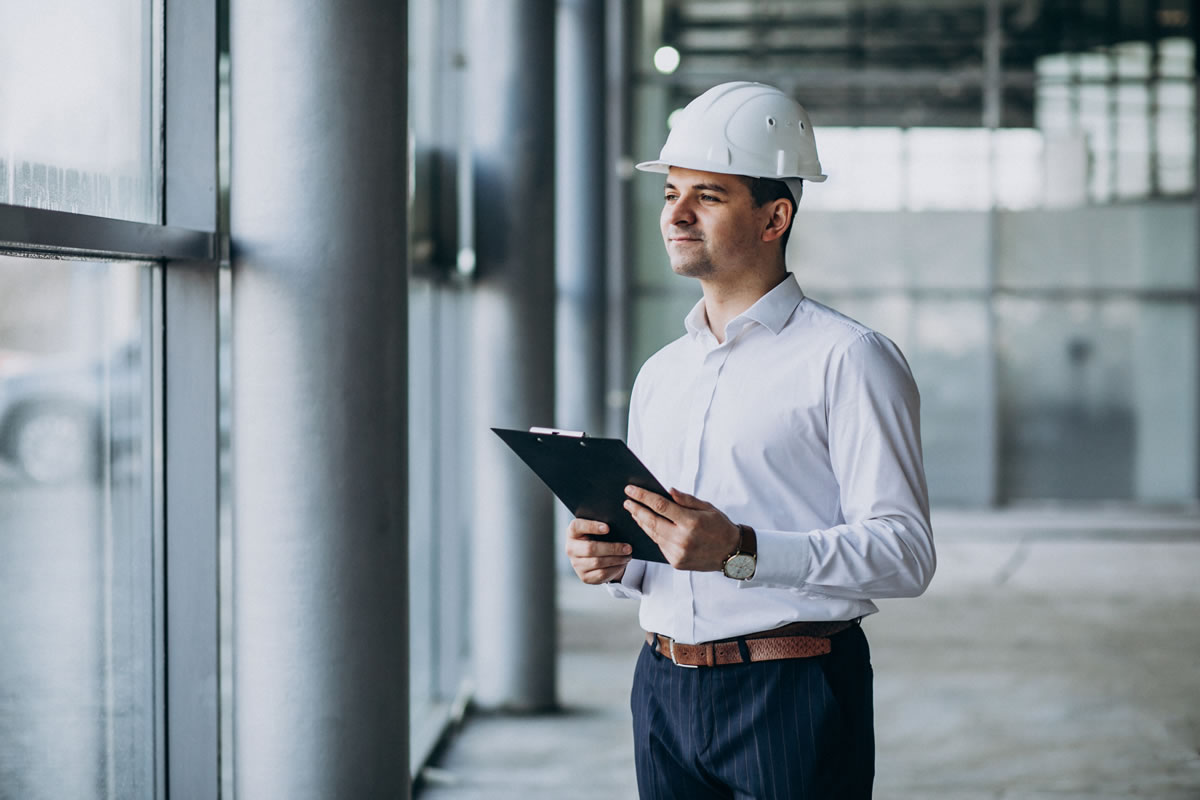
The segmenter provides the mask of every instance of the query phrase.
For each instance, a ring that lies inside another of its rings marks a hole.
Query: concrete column
[[[604,5],[602,0],[559,0],[556,99],[557,134],[556,163],[556,269],[558,289],[556,328],[556,417],[558,427],[585,430],[594,435],[603,434],[604,418],[605,341],[604,337],[606,212],[605,187],[607,155],[605,145]]]
[[[1003,102],[1003,20],[1001,0],[985,0],[984,74],[982,124],[989,130],[988,159],[989,205],[987,220],[987,257],[986,359],[983,395],[986,405],[987,428],[984,440],[984,451],[980,456],[987,474],[986,485],[988,489],[986,504],[993,508],[1001,503],[1005,489],[1000,485],[1002,472],[1000,467],[1002,426],[999,403],[1000,392],[996,297],[999,267],[999,210],[996,203],[997,168],[995,135],[1002,122]]]
[[[610,0],[605,6],[604,32],[606,55],[606,154],[604,174],[607,215],[606,224],[608,241],[605,284],[607,300],[606,317],[606,379],[605,408],[607,434],[623,438],[627,432],[629,398],[632,382],[629,365],[632,297],[630,291],[630,226],[626,223],[633,208],[630,195],[634,159],[631,155],[629,120],[629,97],[632,92],[630,57],[632,35],[630,0]]]
[[[471,0],[468,56],[477,283],[473,299],[473,417],[471,421],[475,467],[471,623],[476,703],[485,708],[525,710],[554,706],[556,696],[553,498],[537,479],[488,429],[492,426],[517,428],[550,424],[554,417],[554,58],[555,0]]]
[[[604,192],[595,189],[606,186],[604,36],[604,5],[602,0],[559,0],[557,21],[556,86],[556,277],[557,283],[555,425],[561,428],[586,431],[593,436],[605,434],[605,304],[606,201]],[[566,527],[573,516],[562,504],[555,504],[556,551],[560,572],[572,575],[565,550]]]
[[[235,793],[239,800],[409,797],[406,515],[406,31],[407,3],[393,0],[240,0],[231,5],[232,118],[231,175],[234,540]]]
[[[1200,25],[1197,21],[1200,10],[1200,0],[1191,0],[1192,18],[1193,64],[1193,116],[1194,120],[1193,143],[1193,195],[1194,216],[1198,230],[1200,230]],[[1193,462],[1195,466],[1196,482],[1194,488],[1196,500],[1200,500],[1200,358],[1198,358],[1195,372],[1197,379],[1193,386],[1192,402],[1195,416],[1197,435],[1194,442]],[[1192,307],[1195,314],[1194,341],[1200,341],[1200,304],[1193,302]],[[1196,281],[1195,288],[1200,289],[1200,240],[1198,240],[1194,252],[1196,268]],[[1200,357],[1200,347],[1195,351]]]

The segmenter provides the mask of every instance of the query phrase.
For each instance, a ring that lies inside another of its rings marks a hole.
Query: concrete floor
[[[1083,513],[1035,511],[982,514],[941,512],[934,515],[940,567],[931,587],[921,599],[880,602],[881,612],[865,621],[876,673],[877,797],[886,800],[1103,800],[1131,798],[1200,799],[1200,516],[1193,512],[1164,515],[1102,510]],[[560,582],[560,713],[533,716],[471,715],[421,775],[416,796],[421,800],[535,798],[635,798],[628,703],[629,680],[641,638],[634,606],[564,577]]]

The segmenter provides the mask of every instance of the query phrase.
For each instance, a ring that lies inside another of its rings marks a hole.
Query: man
[[[824,181],[808,116],[801,106],[773,87],[739,81],[714,87],[690,103],[679,116],[657,161],[637,165],[641,170],[667,173],[660,226],[673,271],[699,281],[704,295],[685,321],[687,333],[646,361],[632,391],[628,443],[670,491],[669,497],[627,486],[626,509],[658,545],[670,564],[630,561],[628,545],[604,541],[606,525],[576,518],[570,525],[566,552],[583,582],[607,585],[615,596],[640,599],[640,622],[648,637],[635,671],[632,699],[638,791],[644,798],[869,798],[875,769],[870,654],[858,620],[877,610],[871,599],[920,595],[933,575],[935,560],[920,446],[918,393],[902,354],[887,338],[806,297],[785,265],[785,246],[804,180]]]

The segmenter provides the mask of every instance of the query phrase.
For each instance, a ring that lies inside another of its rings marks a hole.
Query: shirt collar
[[[799,304],[804,298],[804,294],[794,275],[790,271],[780,283],[764,295],[749,308],[729,322],[726,327],[726,334],[734,334],[751,321],[757,322],[776,334],[780,332]],[[692,309],[685,319],[685,328],[692,339],[709,331],[706,310],[702,298]]]

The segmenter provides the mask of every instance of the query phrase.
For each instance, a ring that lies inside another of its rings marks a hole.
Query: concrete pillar
[[[493,426],[517,428],[550,424],[554,417],[554,58],[555,0],[471,0],[468,56],[477,283],[473,299],[473,433],[475,465],[471,623],[476,703],[484,708],[527,710],[554,706],[556,698],[553,497],[539,481],[488,429]]]
[[[996,203],[997,169],[995,134],[1002,122],[1003,104],[1003,17],[1001,0],[985,0],[984,73],[982,123],[990,132],[988,151],[989,206],[987,220],[987,262],[986,355],[983,395],[986,406],[987,429],[980,458],[987,473],[986,484],[988,491],[986,505],[994,507],[1001,503],[1005,487],[1001,487],[1002,473],[1000,468],[1002,425],[999,403],[1000,391],[997,311],[995,290],[999,280],[999,210]]]
[[[556,426],[600,435],[604,430],[605,341],[604,337],[606,216],[605,187],[607,154],[605,146],[604,4],[602,0],[559,0],[556,99],[557,135],[556,160],[556,268],[558,291],[556,327]]]
[[[1197,21],[1200,10],[1200,0],[1192,0],[1193,86],[1193,111],[1194,127],[1192,149],[1194,174],[1192,195],[1197,229],[1200,230],[1200,25]],[[1196,348],[1196,353],[1198,357],[1195,372],[1197,379],[1193,386],[1193,407],[1196,418],[1196,436],[1194,442],[1193,462],[1195,466],[1196,483],[1194,487],[1195,499],[1200,500],[1200,348]],[[1194,318],[1194,341],[1200,341],[1200,304],[1193,302]],[[1196,261],[1196,288],[1200,289],[1200,240],[1198,240],[1194,253]]]
[[[606,57],[606,156],[604,169],[607,216],[606,223],[608,241],[605,285],[607,298],[606,319],[606,378],[605,409],[607,434],[623,438],[627,432],[629,397],[632,381],[629,362],[632,298],[630,291],[630,229],[628,218],[633,208],[630,195],[634,159],[631,155],[629,97],[632,92],[630,57],[632,34],[630,0],[611,0],[605,4],[604,30]]]
[[[557,21],[556,84],[556,277],[557,283],[555,425],[561,428],[586,431],[593,436],[605,434],[605,304],[606,201],[604,192],[595,189],[606,185],[604,36],[604,5],[602,0],[559,0]],[[556,504],[557,559],[561,573],[572,575],[565,552],[566,527],[573,515],[561,504]]]
[[[393,0],[241,0],[231,5],[232,115],[231,174],[234,539],[235,792],[239,800],[409,797],[406,516],[406,31],[407,3]]]
[[[1200,231],[1200,24],[1196,23],[1196,12],[1200,12],[1200,0],[1192,0],[1192,113],[1194,126],[1192,136],[1192,169],[1194,170],[1192,182],[1192,203],[1194,208],[1196,227]],[[1195,426],[1196,435],[1193,445],[1195,449],[1193,455],[1196,479],[1195,486],[1195,499],[1200,501],[1200,382],[1192,392],[1192,406],[1196,421]],[[1195,316],[1192,342],[1200,342],[1200,304],[1193,301],[1192,306]],[[1195,247],[1196,280],[1195,287],[1200,289],[1200,240]],[[1196,374],[1200,381],[1200,356],[1196,363]],[[1200,355],[1200,348],[1196,348],[1196,355]]]

